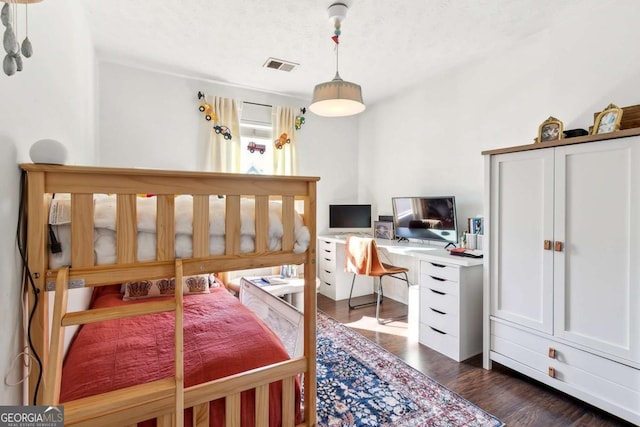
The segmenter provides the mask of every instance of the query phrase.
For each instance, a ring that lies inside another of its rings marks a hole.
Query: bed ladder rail
[[[51,330],[50,350],[46,365],[44,380],[43,405],[59,405],[60,395],[65,327],[69,326],[155,313],[173,311],[175,315],[175,372],[173,382],[175,401],[175,421],[174,426],[182,427],[184,422],[183,416],[184,408],[184,359],[183,336],[183,287],[177,284],[183,284],[183,271],[182,260],[178,259],[175,262],[175,290],[174,299],[169,301],[157,301],[136,303],[126,307],[96,309],[67,313],[69,267],[62,268],[57,272],[54,307]],[[135,390],[138,385],[120,390],[124,393]],[[159,383],[167,381],[161,379]]]

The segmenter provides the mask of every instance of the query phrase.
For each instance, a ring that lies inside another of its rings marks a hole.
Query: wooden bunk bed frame
[[[56,405],[62,369],[64,326],[164,311],[175,311],[175,377],[64,403],[65,425],[88,425],[93,426],[132,425],[148,419],[156,419],[158,426],[183,425],[183,408],[193,407],[193,426],[209,426],[209,401],[225,398],[226,426],[240,425],[240,392],[255,388],[256,427],[268,425],[268,390],[270,382],[283,381],[283,426],[295,425],[294,381],[300,374],[304,374],[304,422],[298,426],[314,426],[316,422],[316,238],[316,177],[266,176],[196,172],[30,164],[22,164],[21,168],[26,175],[27,263],[37,295],[27,283],[30,314],[35,304],[30,330],[33,348],[42,361],[42,371],[32,368],[29,381],[29,397],[42,405]],[[170,301],[138,303],[126,308],[98,309],[66,314],[67,283],[88,287],[101,286],[128,281],[175,276],[177,284],[187,275],[275,266],[284,264],[304,264],[304,353],[301,357],[187,388],[183,387],[182,366],[182,294],[180,286],[176,286],[175,298]],[[48,269],[48,208],[51,194],[71,194],[71,268]],[[94,266],[93,241],[93,194],[117,194],[116,235],[117,264],[104,266]],[[136,262],[136,194],[157,194],[157,245],[156,262]],[[175,259],[174,199],[176,195],[193,195],[193,258]],[[209,255],[209,199],[210,195],[225,195],[225,255]],[[240,253],[240,200],[245,197],[255,198],[255,252]],[[269,199],[281,200],[284,231],[281,251],[269,251]],[[297,199],[304,202],[303,222],[310,232],[309,246],[304,253],[294,253],[294,204]],[[49,297],[51,282],[55,282],[56,291],[51,330],[49,326]]]

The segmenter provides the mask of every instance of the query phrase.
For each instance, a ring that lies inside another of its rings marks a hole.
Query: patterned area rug
[[[318,313],[317,324],[317,380],[318,426],[394,426],[504,426],[501,421],[408,365],[400,359],[354,331],[322,313]]]

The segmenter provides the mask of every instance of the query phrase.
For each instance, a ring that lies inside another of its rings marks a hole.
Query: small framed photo
[[[484,234],[484,218],[480,217],[476,217],[471,219],[471,222],[470,233],[475,235],[478,234]]]
[[[555,117],[550,117],[546,120],[539,126],[538,135],[536,142],[543,142],[559,140],[563,137],[563,123]]]
[[[393,229],[393,222],[381,221],[374,221],[374,238],[387,239],[391,240],[394,236]]]
[[[613,132],[619,130],[623,112],[623,109],[613,104],[609,104],[604,110],[597,115],[592,130],[593,135]]]

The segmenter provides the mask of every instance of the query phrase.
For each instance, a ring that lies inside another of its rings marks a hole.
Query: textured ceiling
[[[174,73],[309,99],[314,85],[332,79],[335,72],[335,55],[332,41],[333,27],[327,16],[327,8],[334,1],[316,0],[83,0],[79,2],[85,10],[98,57],[155,68]],[[582,10],[602,5],[603,0],[350,0],[342,2],[349,6],[347,18],[343,23],[340,47],[340,73],[342,78],[362,85],[365,103],[373,103],[445,69],[515,44],[527,37],[577,14]],[[301,64],[293,72],[284,72],[261,67],[269,56]]]

